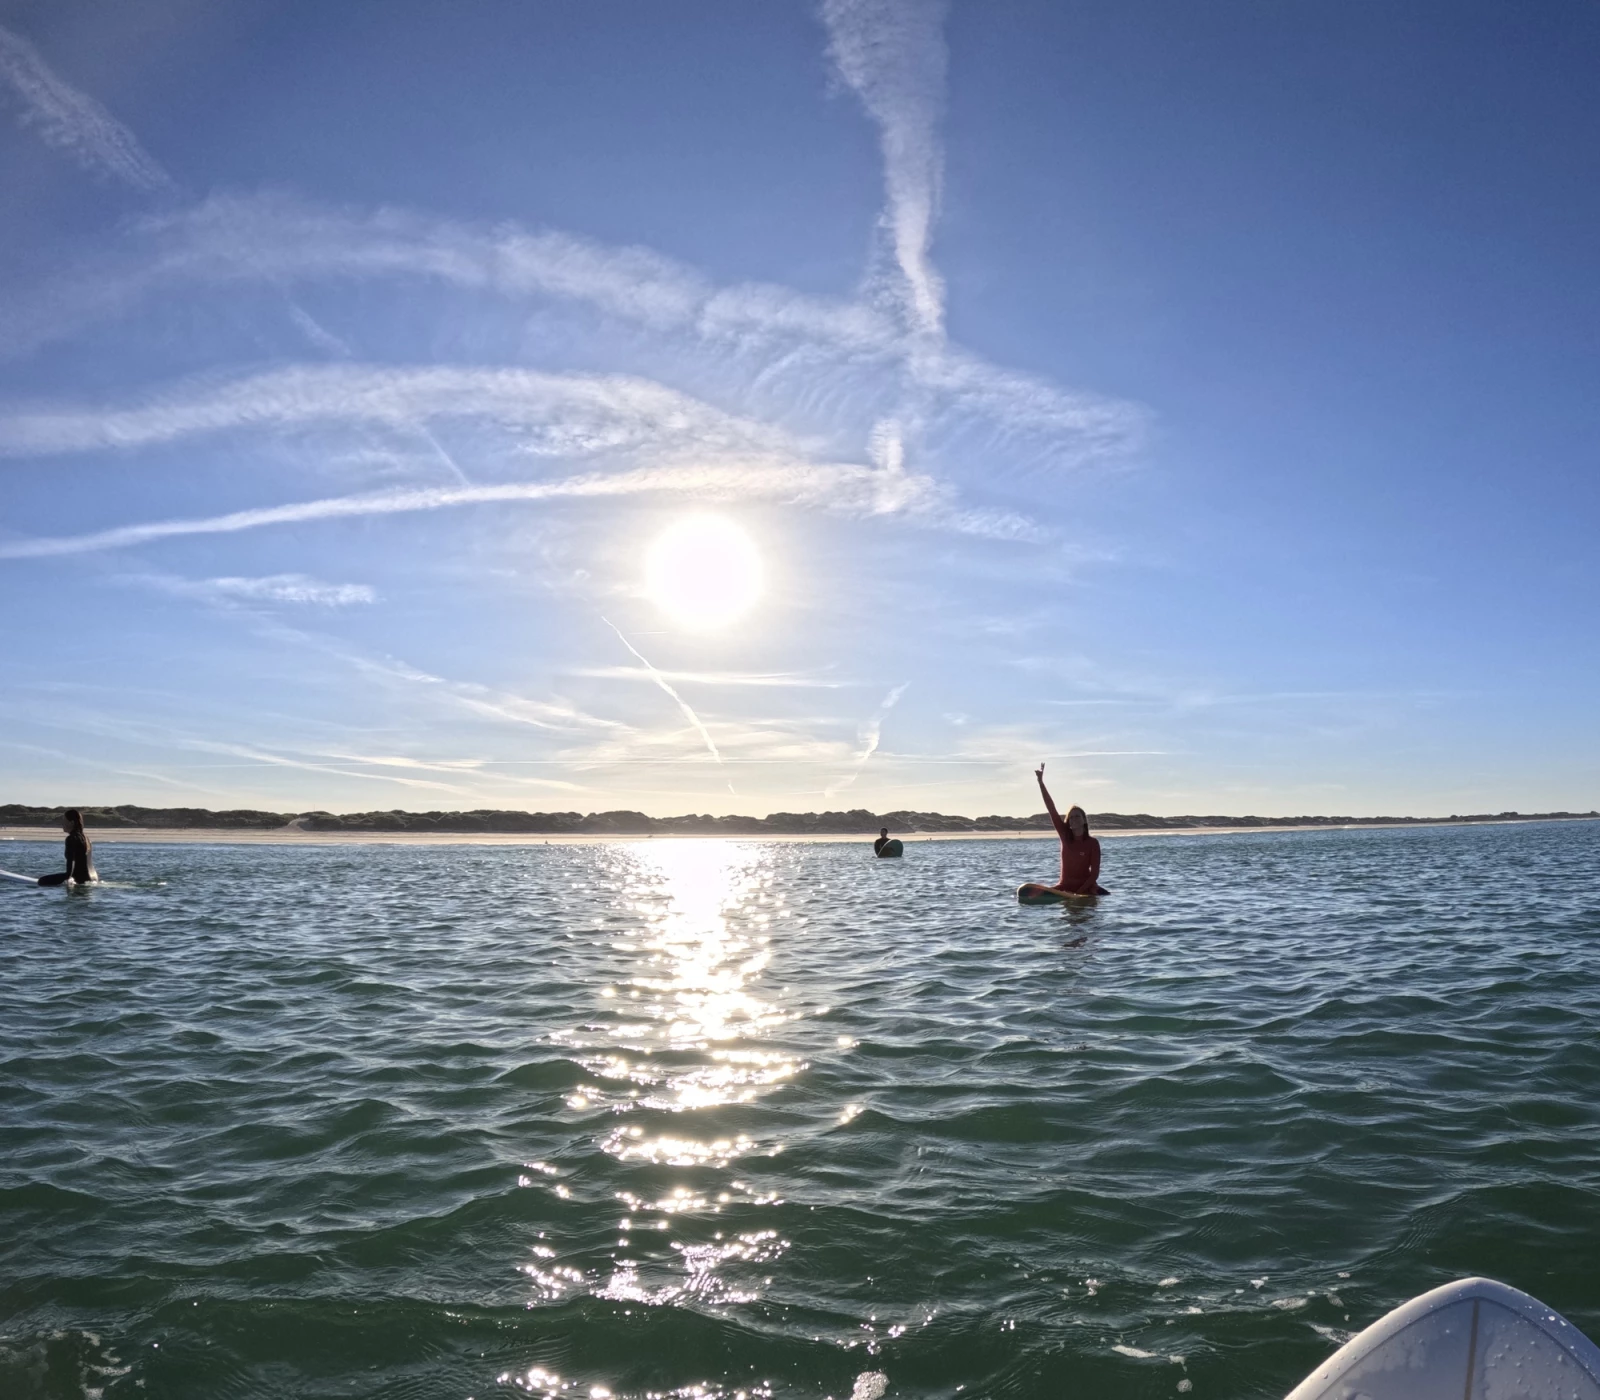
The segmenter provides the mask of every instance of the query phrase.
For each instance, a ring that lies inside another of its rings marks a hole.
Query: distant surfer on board
[[[63,816],[62,827],[66,834],[65,846],[66,872],[39,877],[38,883],[42,886],[58,886],[66,883],[87,884],[98,879],[92,863],[92,845],[85,831],[82,815],[78,809],[67,809]]]
[[[1073,805],[1064,820],[1059,814],[1044,782],[1044,766],[1042,762],[1035,774],[1049,815],[1061,842],[1061,872],[1059,882],[1053,886],[1031,883],[1022,885],[1017,892],[1018,901],[1030,903],[1056,902],[1065,899],[1085,898],[1107,893],[1098,883],[1101,859],[1100,843],[1089,834],[1087,815],[1080,806]]]

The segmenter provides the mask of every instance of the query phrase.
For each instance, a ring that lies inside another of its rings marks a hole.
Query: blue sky
[[[1367,814],[1592,808],[1600,799],[1596,640],[1600,323],[1600,10],[1575,4],[791,3],[89,3],[9,0],[0,13],[0,599],[0,764],[6,801],[356,809],[400,807],[752,812],[852,807],[1030,812],[1034,763],[1092,811]],[[646,586],[653,543],[706,515],[742,532],[760,557],[762,592],[733,622],[697,628]]]

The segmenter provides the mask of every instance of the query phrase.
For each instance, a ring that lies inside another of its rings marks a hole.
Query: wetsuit
[[[68,833],[65,842],[65,855],[67,870],[62,873],[40,877],[39,884],[43,886],[56,886],[71,881],[77,883],[88,883],[96,879],[91,858],[91,844],[84,833],[76,831]]]
[[[1056,889],[1063,893],[1080,894],[1103,893],[1097,882],[1101,858],[1100,844],[1097,839],[1087,835],[1081,840],[1071,839],[1063,821],[1060,825],[1061,847],[1061,875]]]
[[[892,839],[885,835],[880,835],[874,842],[874,847],[875,855],[881,855],[883,848]]]
[[[1039,775],[1039,785],[1053,826],[1061,842],[1061,870],[1059,882],[1054,887],[1031,882],[1018,888],[1018,899],[1026,903],[1050,903],[1065,897],[1090,897],[1108,893],[1098,882],[1101,858],[1100,842],[1086,833],[1081,840],[1073,839],[1068,822],[1060,816],[1044,784],[1041,769]]]

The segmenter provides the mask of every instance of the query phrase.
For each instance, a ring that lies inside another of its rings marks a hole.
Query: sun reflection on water
[[[783,1017],[772,1005],[755,995],[750,985],[770,960],[770,938],[766,933],[738,932],[729,924],[728,911],[750,896],[759,877],[759,852],[724,842],[662,842],[647,852],[667,908],[644,945],[652,972],[635,977],[632,985],[655,996],[661,1022],[657,1037],[674,1048],[705,1048],[778,1023]]]
[[[770,892],[771,849],[732,841],[678,840],[612,847],[619,898],[611,936],[603,939],[610,975],[595,990],[598,1019],[568,1039],[587,1078],[566,1093],[566,1106],[575,1113],[617,1115],[601,1132],[596,1145],[627,1174],[610,1193],[621,1215],[604,1262],[580,1251],[555,1257],[541,1248],[523,1270],[541,1300],[553,1302],[578,1290],[625,1303],[711,1307],[754,1302],[772,1280],[762,1271],[790,1247],[773,1228],[720,1229],[745,1222],[723,1216],[781,1204],[779,1193],[724,1175],[743,1160],[776,1156],[784,1144],[747,1130],[750,1122],[726,1119],[803,1071],[804,1061],[776,1041],[776,1033],[800,1014],[778,1002],[763,981],[772,957],[771,928],[785,914]],[[573,1199],[560,1184],[550,1183],[560,1199]],[[669,1168],[677,1180],[651,1174]]]
[[[765,1089],[793,1076],[801,1066],[792,1054],[739,1042],[764,1035],[792,1017],[756,991],[770,960],[770,909],[764,906],[763,868],[771,855],[760,848],[724,841],[682,840],[631,848],[632,907],[644,928],[613,947],[640,957],[632,976],[620,980],[628,1004],[617,1006],[617,1032],[634,1054],[615,1053],[586,1062],[597,1076],[640,1086],[641,1105],[680,1111],[749,1101]],[[683,1052],[702,1052],[699,1063],[676,1063]],[[601,991],[607,1001],[623,1002],[614,987]]]

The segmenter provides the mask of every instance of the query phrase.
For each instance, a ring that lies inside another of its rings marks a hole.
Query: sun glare
[[[655,605],[687,629],[701,631],[715,630],[743,616],[756,603],[762,591],[763,573],[759,551],[748,533],[731,521],[716,515],[696,515],[679,520],[663,532],[650,546],[645,563],[646,593]]]

